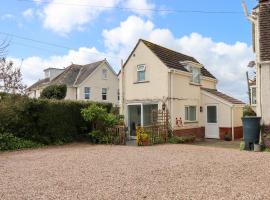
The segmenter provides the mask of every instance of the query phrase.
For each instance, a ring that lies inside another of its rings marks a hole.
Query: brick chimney
[[[270,61],[270,0],[259,0],[259,28],[260,36],[259,40],[260,44],[260,57],[261,61]]]

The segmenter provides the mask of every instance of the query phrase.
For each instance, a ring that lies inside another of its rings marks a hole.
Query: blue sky
[[[12,41],[9,50],[9,57],[18,63],[21,59],[25,59],[22,66],[26,84],[30,84],[42,77],[42,70],[47,67],[64,67],[71,62],[78,62],[82,64],[107,57],[117,72],[119,68],[120,59],[126,59],[137,39],[141,37],[193,56],[203,63],[213,73],[220,79],[220,89],[241,99],[246,99],[244,74],[248,60],[252,60],[251,41],[251,26],[243,14],[240,0],[191,0],[187,1],[181,0],[99,0],[34,0],[8,0],[0,6],[0,32],[14,34],[13,36],[0,35],[1,39],[7,37]],[[230,14],[221,14],[178,12],[159,12],[143,11],[138,9],[168,9],[196,11],[231,11],[236,13]],[[67,49],[43,44],[18,38],[15,35],[67,47]],[[121,7],[138,8],[135,10],[109,9],[107,7]],[[256,1],[247,0],[249,10],[256,5]],[[236,79],[243,88],[242,89],[230,83]],[[239,71],[238,77],[234,74]]]

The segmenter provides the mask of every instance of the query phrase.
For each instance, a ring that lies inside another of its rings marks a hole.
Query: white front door
[[[218,106],[216,105],[206,105],[206,115],[205,132],[205,137],[208,138],[214,138],[219,139],[219,134],[218,117]]]

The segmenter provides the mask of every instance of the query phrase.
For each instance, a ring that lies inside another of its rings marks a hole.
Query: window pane
[[[90,92],[90,88],[89,87],[85,87],[84,90],[85,93],[89,93]]]
[[[188,115],[189,110],[188,107],[185,107],[185,120],[189,120],[189,113]]]
[[[189,109],[189,121],[196,121],[196,107],[194,106],[190,106]]]
[[[85,87],[84,90],[85,99],[90,99],[90,87]]]
[[[256,88],[251,88],[251,92],[252,104],[256,104]]]
[[[210,123],[217,123],[217,107],[215,106],[207,106],[207,122]]]
[[[138,81],[144,81],[145,79],[145,71],[138,71]]]
[[[102,70],[103,79],[106,79],[107,77],[107,70],[105,69]]]
[[[199,68],[195,68],[195,66],[192,70],[192,82],[196,83],[200,83],[200,69]]]
[[[102,88],[102,100],[107,100],[107,88]]]

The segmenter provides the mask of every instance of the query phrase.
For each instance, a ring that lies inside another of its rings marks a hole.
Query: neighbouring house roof
[[[145,40],[140,39],[158,58],[169,68],[177,69],[183,71],[188,72],[188,71],[184,66],[184,65],[179,62],[190,61],[200,64],[196,59],[190,56],[177,52],[167,48],[161,46],[150,42]],[[201,71],[202,75],[208,77],[215,79],[216,79],[208,70],[203,67],[202,66]]]
[[[270,61],[270,0],[260,0],[259,20],[260,40],[260,53],[261,61]]]
[[[50,83],[51,84],[65,84],[68,86],[72,86],[81,84],[94,70],[102,63],[105,61],[103,60],[97,62],[85,65],[79,65],[73,64],[66,68],[64,72],[63,72],[52,80]]]
[[[202,90],[207,92],[215,96],[228,102],[232,104],[245,104],[245,103],[239,100],[225,94],[215,89],[201,88]]]
[[[39,80],[29,87],[26,89],[29,91],[36,88],[41,87],[41,86],[49,83],[50,82],[50,78],[47,78]]]

